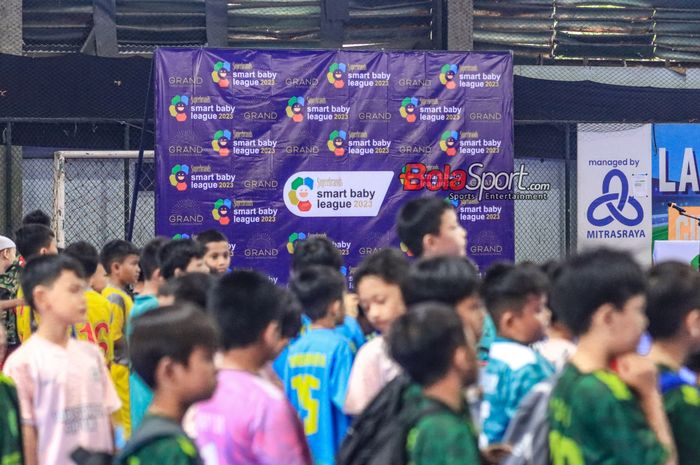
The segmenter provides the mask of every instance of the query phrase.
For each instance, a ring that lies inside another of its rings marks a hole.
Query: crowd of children
[[[288,288],[279,287],[258,271],[235,269],[226,235],[211,229],[188,239],[154,238],[140,250],[128,241],[112,240],[98,249],[80,240],[59,251],[47,215],[32,211],[12,237],[0,238],[0,465],[162,464],[187,465],[480,465],[700,465],[700,392],[697,369],[700,350],[700,274],[689,265],[663,262],[646,272],[626,253],[604,249],[586,251],[561,263],[495,264],[481,271],[466,257],[467,235],[450,203],[431,197],[411,200],[398,213],[396,231],[412,258],[397,249],[380,249],[352,270],[353,290],[340,272],[343,258],[327,237],[312,237],[295,245]],[[639,340],[646,331],[652,340],[649,354],[639,354]]]

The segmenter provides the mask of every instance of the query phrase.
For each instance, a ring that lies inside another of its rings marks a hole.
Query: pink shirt
[[[357,354],[351,371],[344,409],[345,413],[351,415],[359,415],[382,388],[397,376],[401,371],[400,367],[390,357],[383,337],[378,336],[362,346]]]
[[[36,427],[38,443],[38,463],[42,465],[65,465],[74,463],[68,458],[73,450],[80,446],[93,451],[113,452],[113,442],[111,424],[111,413],[119,409],[120,402],[108,373],[102,353],[94,344],[70,338],[66,347],[59,346],[37,335],[33,335],[8,358],[3,371],[16,382],[19,397],[22,423]]]
[[[296,413],[280,389],[260,377],[245,371],[225,369],[218,372],[218,385],[215,393],[210,400],[197,404],[195,416],[196,441],[202,457],[207,465],[311,465],[312,461],[304,433],[303,427]]]

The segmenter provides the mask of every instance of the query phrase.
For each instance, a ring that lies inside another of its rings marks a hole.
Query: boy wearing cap
[[[5,236],[0,236],[0,323],[5,329],[7,339],[8,353],[15,349],[19,344],[16,327],[16,320],[14,309],[20,302],[16,297],[19,286],[19,279],[21,268],[20,261],[20,257],[17,256],[15,243],[9,238]],[[0,367],[5,359],[0,358]]]

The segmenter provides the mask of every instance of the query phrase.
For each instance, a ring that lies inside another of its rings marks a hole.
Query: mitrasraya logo
[[[302,122],[304,119],[303,112],[303,108],[305,104],[305,101],[303,97],[299,96],[300,97],[292,97],[288,100],[288,104],[286,108],[286,115],[290,118],[295,122]]]
[[[174,187],[176,187],[178,191],[183,191],[187,190],[187,184],[188,176],[190,172],[190,166],[183,164],[177,164],[172,167],[170,176],[169,177],[170,184]]]
[[[172,239],[175,240],[189,239],[192,237],[188,234],[184,233],[180,234],[176,234],[172,236]]]
[[[440,82],[448,89],[452,90],[456,88],[457,84],[454,79],[455,79],[458,70],[457,65],[451,64],[446,64],[442,66],[439,77]]]
[[[342,130],[335,130],[330,133],[328,142],[327,143],[328,149],[332,152],[337,156],[343,156],[346,152],[344,146],[347,139],[347,135],[346,131]]]
[[[401,242],[400,244],[400,248],[402,252],[404,252],[407,256],[412,257],[413,255],[413,254],[405,243]]]
[[[212,79],[214,83],[217,83],[220,88],[228,88],[230,83],[229,77],[231,70],[231,64],[227,62],[218,61],[214,66],[214,70],[212,72]]]
[[[296,206],[301,212],[306,212],[310,211],[312,207],[311,198],[312,192],[314,188],[314,182],[312,178],[308,177],[304,178],[298,177],[293,180],[291,187],[293,189],[288,192],[288,197],[292,205]]]
[[[175,118],[179,122],[185,122],[187,119],[187,106],[189,103],[189,97],[182,95],[183,96],[177,95],[171,99],[171,104],[169,107],[169,112],[171,116]]]
[[[296,246],[297,241],[302,241],[306,240],[307,236],[304,232],[295,232],[288,236],[287,250],[290,255],[294,253]]]
[[[414,123],[417,119],[418,99],[414,97],[407,97],[402,100],[400,109],[400,113],[401,117],[405,119],[409,123]]]
[[[327,78],[329,83],[333,84],[336,89],[341,89],[345,86],[344,77],[347,68],[346,64],[342,63],[334,63],[329,67],[329,71],[327,74]]]
[[[224,157],[228,156],[231,152],[230,148],[230,144],[232,137],[232,133],[228,130],[218,130],[214,135],[212,142],[212,147],[220,156]]]
[[[441,150],[449,156],[453,156],[457,154],[457,146],[459,142],[459,135],[457,131],[446,131],[441,135],[440,146]]]
[[[215,220],[220,224],[224,226],[230,224],[231,219],[229,215],[231,211],[232,203],[230,199],[218,199],[214,204],[214,208],[212,211],[212,215]]]

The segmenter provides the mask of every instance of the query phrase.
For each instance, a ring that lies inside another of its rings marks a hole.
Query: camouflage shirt
[[[0,277],[0,300],[11,300],[16,298],[20,283],[20,278],[22,267],[21,259],[19,256],[8,269]],[[0,312],[0,322],[5,328],[7,336],[7,345],[11,347],[20,344],[17,333],[16,316],[14,309],[8,309]]]

